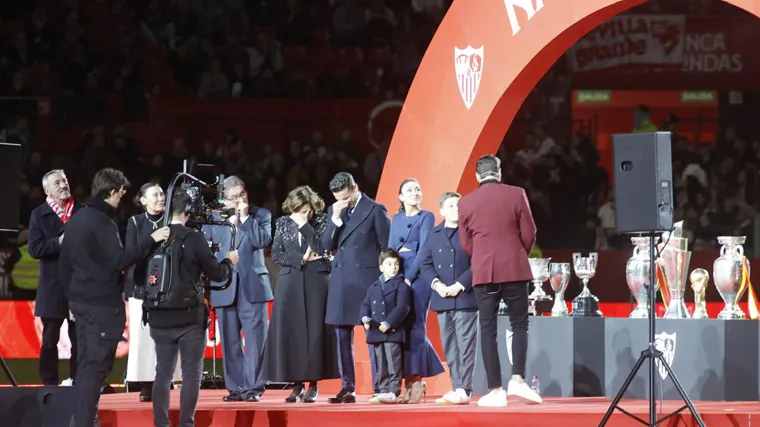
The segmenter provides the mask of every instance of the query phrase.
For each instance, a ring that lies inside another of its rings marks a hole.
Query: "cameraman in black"
[[[179,353],[181,357],[182,385],[180,395],[180,427],[193,427],[202,376],[203,361],[209,312],[204,300],[201,273],[205,274],[210,280],[222,282],[229,278],[233,267],[238,261],[237,251],[228,252],[224,260],[218,263],[203,234],[185,226],[192,211],[192,201],[187,193],[178,190],[172,198],[170,213],[170,237],[166,245],[171,248],[172,258],[171,264],[178,267],[176,272],[172,267],[171,285],[166,304],[158,303],[146,296],[144,307],[151,335],[156,345],[156,374],[153,386],[153,402],[154,422],[156,427],[170,427],[169,408],[170,387]],[[152,278],[150,269],[147,273],[149,286]]]

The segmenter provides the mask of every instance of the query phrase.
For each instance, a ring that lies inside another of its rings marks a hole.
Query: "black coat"
[[[380,323],[387,322],[391,328],[383,334],[375,325],[366,331],[368,344],[387,342],[405,343],[406,339],[406,318],[411,308],[412,292],[409,286],[405,283],[403,275],[399,275],[382,284],[382,277],[370,286],[361,307],[361,318],[368,317],[374,322]]]
[[[65,224],[64,231],[65,235],[61,248],[58,267],[61,282],[70,302],[99,306],[124,307],[123,294],[122,272],[138,260],[147,256],[154,242],[150,236],[141,238],[136,245],[128,244],[124,246],[119,235],[119,229],[110,216],[114,210],[102,200],[95,200],[93,204],[84,207]]]
[[[28,251],[30,256],[40,261],[40,273],[34,315],[38,317],[49,318],[67,318],[69,314],[68,301],[59,278],[58,265],[58,260],[61,249],[58,239],[63,230],[64,225],[58,216],[47,203],[43,203],[32,211],[29,222],[28,239]],[[72,213],[72,219],[82,206],[76,200]]]
[[[438,279],[447,286],[459,282],[466,289],[454,297],[441,298],[434,290],[431,295],[430,310],[437,312],[456,310],[475,310],[476,307],[472,289],[472,274],[470,258],[460,245],[458,227],[449,238],[449,230],[445,229],[443,221],[434,228],[428,237],[423,254],[423,260],[421,270],[421,276],[426,286],[431,286],[434,279]]]
[[[322,239],[322,244],[325,250],[334,252],[328,297],[328,307],[325,320],[329,325],[361,325],[359,309],[370,284],[377,280],[380,251],[387,248],[390,224],[386,208],[363,194],[349,217],[347,208],[341,215],[342,223],[339,228],[331,219],[332,207],[328,208],[327,216],[328,220],[327,228]]]
[[[327,225],[327,216],[321,213],[299,229],[290,217],[282,217],[277,220],[271,255],[272,261],[281,266],[277,280],[273,307],[268,330],[262,368],[263,376],[267,381],[284,382],[300,382],[339,378],[335,334],[332,327],[324,323],[329,283],[330,264],[327,258],[302,264],[302,259],[308,247],[319,254],[324,252],[320,241]]]
[[[148,256],[137,261],[128,271],[124,294],[126,298],[131,298],[144,299],[145,293],[144,287],[146,283],[146,273]],[[126,244],[136,246],[139,240],[151,235],[154,230],[154,225],[147,217],[145,213],[131,216],[128,222],[126,232]],[[154,244],[152,249],[158,248],[158,244]]]

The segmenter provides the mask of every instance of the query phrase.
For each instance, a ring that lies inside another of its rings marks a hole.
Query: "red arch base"
[[[382,176],[378,196],[379,201],[390,207],[397,205],[397,185],[410,175],[418,179],[427,196],[427,208],[437,212],[432,201],[446,191],[468,192],[475,187],[474,160],[484,154],[496,151],[525,98],[560,55],[587,33],[606,20],[646,0],[454,0],[426,52],[410,89],[394,133]],[[723,0],[755,15],[760,17],[760,0]]]

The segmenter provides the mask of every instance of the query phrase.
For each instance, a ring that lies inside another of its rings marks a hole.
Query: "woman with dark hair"
[[[420,279],[419,274],[424,252],[422,250],[428,235],[435,225],[435,217],[432,212],[421,209],[422,192],[418,181],[412,177],[402,182],[399,189],[399,197],[400,203],[399,212],[392,218],[390,230],[388,247],[398,252],[403,260],[404,275],[407,283],[412,288],[413,300],[413,309],[408,317],[409,335],[404,348],[405,393],[401,400],[402,403],[419,403],[426,391],[426,387],[421,378],[436,376],[444,372],[444,368],[427,335],[426,323],[431,294],[431,284]]]
[[[330,267],[330,261],[320,242],[329,221],[324,211],[324,202],[309,186],[299,186],[291,191],[282,205],[283,212],[287,215],[277,219],[271,254],[272,261],[280,266],[264,354],[262,369],[264,379],[275,382],[293,382],[297,385],[285,401],[289,403],[299,402],[314,403],[318,396],[317,381],[339,378],[334,331],[324,321],[326,312]],[[310,385],[307,392],[304,385],[307,381]]]
[[[150,402],[152,398],[152,387],[155,375],[156,357],[155,344],[150,335],[149,326],[143,322],[143,301],[145,294],[147,257],[140,260],[129,269],[125,289],[125,296],[128,300],[128,322],[130,334],[130,345],[128,356],[126,380],[128,392],[131,384],[140,383],[140,402]],[[144,236],[149,235],[155,230],[159,228],[165,212],[165,194],[159,183],[149,182],[141,187],[134,201],[139,206],[143,208],[145,212],[131,217],[128,221],[126,236],[127,244],[137,242]],[[181,379],[178,368],[175,373],[175,380]]]

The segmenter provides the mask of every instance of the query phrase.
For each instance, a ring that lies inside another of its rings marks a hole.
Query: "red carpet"
[[[530,427],[536,426],[589,427],[598,425],[610,401],[603,398],[548,398],[543,405],[529,405],[522,403],[510,403],[508,408],[492,409],[479,408],[473,403],[467,406],[441,406],[433,404],[434,398],[428,397],[428,403],[416,405],[368,405],[368,396],[359,396],[360,403],[349,405],[331,405],[324,402],[328,396],[320,396],[320,404],[286,404],[282,401],[288,392],[267,392],[263,401],[258,403],[226,403],[221,401],[224,391],[202,390],[196,417],[196,427],[357,427],[361,426],[384,427],[418,427],[431,426],[442,427],[509,426]],[[138,394],[120,394],[102,395],[100,406],[100,417],[103,427],[141,427],[153,425],[150,405],[137,402]],[[698,402],[697,407],[708,427],[750,427],[752,418],[760,421],[760,402]],[[646,419],[648,415],[648,402],[637,400],[625,402],[622,406],[627,410]],[[618,412],[607,425],[611,427],[632,427],[642,425]],[[688,414],[666,421],[660,425],[669,427],[689,427],[696,426]],[[177,425],[179,391],[172,392],[172,425]],[[681,402],[665,401],[663,414],[681,407]]]

